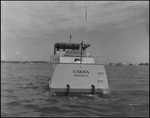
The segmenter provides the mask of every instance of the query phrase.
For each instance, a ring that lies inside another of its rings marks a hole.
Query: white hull
[[[70,94],[77,94],[81,93],[90,94],[108,94],[109,92],[108,82],[106,72],[103,64],[87,64],[81,63],[83,64],[77,63],[51,63],[51,68],[53,73],[51,78],[49,81],[49,83],[50,91],[55,93],[57,95],[66,95],[68,91],[67,85],[71,86],[70,87],[69,90]],[[94,85],[94,91],[93,93],[93,89],[92,85]]]

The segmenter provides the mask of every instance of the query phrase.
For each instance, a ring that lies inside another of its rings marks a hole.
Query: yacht
[[[54,53],[50,58],[50,68],[52,73],[52,77],[49,80],[49,84],[50,92],[56,95],[66,95],[68,96],[76,94],[109,94],[109,89],[107,76],[104,65],[101,62],[101,56],[94,56],[90,54],[85,51],[92,45],[88,44],[84,44],[83,41],[81,43],[63,42],[56,42],[54,45]]]

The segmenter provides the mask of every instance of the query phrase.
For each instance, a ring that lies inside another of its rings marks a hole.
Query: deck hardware
[[[92,85],[92,94],[95,95],[95,87],[96,86]]]
[[[67,95],[69,98],[70,94],[70,86],[71,85],[67,84]]]

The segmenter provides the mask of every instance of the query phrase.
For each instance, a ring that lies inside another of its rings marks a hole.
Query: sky
[[[135,64],[149,62],[149,1],[87,1],[89,2],[83,1],[2,1],[1,4],[1,60],[16,61],[50,61],[50,57],[53,53],[54,47],[55,42],[69,42],[70,33],[72,36],[72,42],[76,42],[81,43],[82,40],[85,43],[90,43],[91,45],[87,51],[92,54],[97,55],[102,55],[102,63],[114,63],[118,62],[125,63],[131,63]],[[87,7],[87,21],[85,21],[85,13]]]

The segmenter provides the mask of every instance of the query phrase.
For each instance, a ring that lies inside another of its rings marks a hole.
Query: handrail
[[[102,64],[102,58],[101,60],[102,56],[102,55],[97,54],[94,54],[90,55],[89,56],[87,55],[82,58],[94,58],[95,62],[95,64]],[[51,62],[59,62],[59,57],[70,57],[70,56],[66,56],[59,54],[55,54],[51,56]],[[74,54],[73,53],[72,57],[76,58],[74,57],[80,57],[78,55]],[[58,57],[58,59],[55,58]]]

